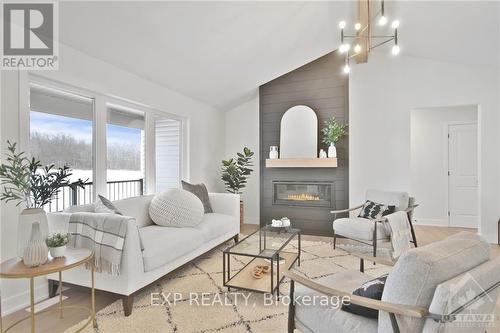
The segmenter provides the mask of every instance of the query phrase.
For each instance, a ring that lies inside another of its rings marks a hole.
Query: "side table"
[[[5,329],[2,333],[9,331],[13,327],[26,320],[31,318],[31,333],[35,333],[35,316],[49,311],[58,310],[61,319],[63,315],[62,272],[74,268],[83,264],[89,264],[91,267],[90,271],[91,275],[91,308],[80,306],[68,306],[65,308],[78,308],[88,310],[90,314],[90,317],[86,324],[77,331],[80,331],[91,323],[96,326],[95,315],[95,299],[94,276],[94,256],[93,252],[87,249],[76,249],[68,248],[64,257],[54,258],[50,257],[46,263],[37,267],[29,267],[23,264],[22,260],[15,258],[8,260],[0,264],[0,278],[16,279],[17,278],[26,278],[30,280],[30,303],[31,311],[30,315],[15,322]],[[56,309],[47,309],[35,314],[34,307],[34,278],[40,276],[49,274],[59,272],[59,307]]]

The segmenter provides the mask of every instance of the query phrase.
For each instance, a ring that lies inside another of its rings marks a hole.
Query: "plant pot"
[[[17,232],[17,255],[21,258],[23,258],[24,252],[30,240],[30,236],[32,231],[32,226],[34,222],[38,222],[40,230],[42,240],[44,241],[48,235],[48,224],[46,212],[40,208],[30,208],[28,209],[24,209],[20,214]]]
[[[53,258],[62,257],[65,255],[66,249],[67,246],[65,245],[57,247],[50,247],[49,249],[50,253]]]
[[[242,200],[240,200],[240,226],[244,224],[244,204]]]
[[[336,158],[337,156],[337,151],[335,146],[334,143],[331,143],[328,149],[328,158]]]
[[[27,266],[31,267],[35,267],[43,264],[47,261],[48,255],[48,249],[45,243],[45,238],[42,238],[41,228],[39,222],[34,222],[32,225],[32,229],[29,242],[24,251],[23,256],[23,263]]]

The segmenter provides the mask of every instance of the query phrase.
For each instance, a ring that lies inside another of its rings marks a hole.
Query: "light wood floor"
[[[38,317],[36,323],[37,333],[49,333],[62,332],[76,324],[87,317],[87,314],[77,310],[67,310],[63,318],[59,320],[57,312],[44,314]],[[442,239],[455,233],[466,230],[475,232],[475,229],[452,228],[423,226],[416,226],[417,239],[420,246],[428,244]],[[88,289],[73,287],[64,293],[68,298],[64,304],[71,305],[87,306],[90,302],[90,293]],[[118,299],[117,296],[108,293],[96,291],[96,312]],[[3,329],[7,327],[12,323],[17,320],[28,315],[28,312],[21,310],[2,318]],[[29,320],[17,326],[17,327],[10,332],[29,332]],[[244,225],[241,230],[242,234],[247,234],[257,229],[257,225]],[[331,241],[330,237],[324,237],[304,235],[303,240],[316,240]],[[500,256],[500,246],[496,245],[491,245],[492,257]],[[103,333],[115,333],[113,332],[100,332]],[[500,303],[496,308],[500,308]]]

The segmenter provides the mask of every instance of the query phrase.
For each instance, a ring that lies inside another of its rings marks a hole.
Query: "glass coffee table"
[[[288,270],[296,261],[300,267],[301,239],[300,229],[292,228],[275,228],[268,225],[261,228],[232,246],[223,251],[223,285],[230,290],[232,288],[272,294],[276,291],[276,294],[279,298],[279,286],[284,277],[283,272]],[[231,277],[231,261],[241,256],[253,258],[248,262]],[[270,272],[263,274],[262,278],[258,279],[254,277],[252,273],[255,266],[264,265],[270,266]],[[297,242],[296,246],[288,246],[295,238]]]

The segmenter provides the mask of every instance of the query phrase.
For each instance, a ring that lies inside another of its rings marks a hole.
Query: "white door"
[[[472,123],[466,124],[450,124],[448,127],[448,153],[449,205],[449,226],[454,227],[478,228],[478,178],[477,174],[478,160],[478,151],[477,124]]]

